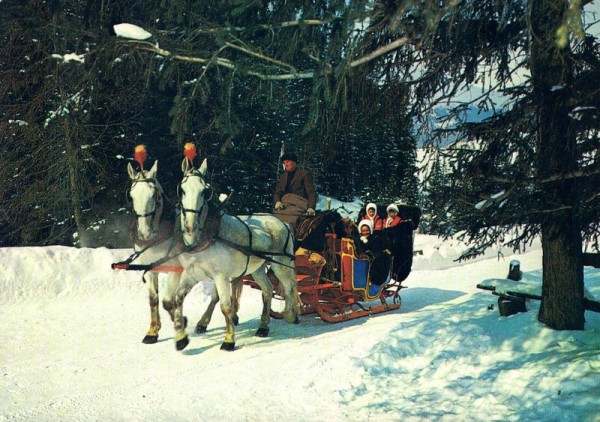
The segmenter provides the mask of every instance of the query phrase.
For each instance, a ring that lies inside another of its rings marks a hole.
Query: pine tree
[[[391,201],[410,197],[414,147],[407,110],[408,90],[399,82],[396,72],[381,74],[378,45],[379,29],[365,30],[370,4],[363,2],[272,1],[267,7],[253,1],[169,1],[96,2],[72,0],[20,3],[3,1],[0,5],[3,43],[1,67],[9,88],[2,92],[3,114],[13,117],[9,126],[2,121],[4,136],[0,190],[5,198],[2,217],[10,243],[70,243],[74,228],[82,240],[91,223],[117,211],[117,220],[126,218],[120,211],[127,185],[122,157],[129,156],[137,143],[145,143],[153,157],[160,160],[160,179],[172,204],[180,175],[181,148],[185,142],[195,141],[204,157],[208,157],[212,183],[226,193],[235,192],[228,205],[237,212],[269,210],[281,142],[301,155],[301,164],[313,169],[319,193],[352,200],[355,193],[368,190]],[[114,24],[133,23],[151,32],[149,40],[133,40],[115,36]],[[363,161],[372,166],[373,179],[364,179]],[[34,205],[26,224],[19,210]],[[21,57],[28,57],[31,62],[19,63]],[[43,189],[50,180],[53,189]]]
[[[590,231],[599,221],[598,195],[594,192],[594,181],[597,177],[598,160],[587,153],[598,146],[597,124],[591,119],[577,119],[575,110],[582,107],[596,107],[600,99],[589,83],[598,80],[598,42],[589,33],[582,37],[570,36],[574,28],[582,29],[577,3],[549,0],[509,1],[483,0],[461,2],[407,2],[401,9],[389,3],[390,28],[400,35],[412,36],[414,43],[395,57],[397,67],[406,69],[405,77],[414,84],[414,111],[424,117],[437,104],[455,97],[464,87],[483,86],[479,98],[450,108],[437,135],[443,137],[453,134],[451,179],[455,180],[455,193],[449,196],[451,217],[456,230],[463,230],[472,243],[464,257],[475,256],[500,240],[516,249],[528,244],[534,236],[541,235],[544,255],[543,296],[539,319],[550,327],[558,329],[583,329],[583,284],[581,260],[582,234],[592,241],[598,236]],[[464,117],[474,108],[491,116],[479,122],[469,121]],[[531,79],[516,79],[518,72],[531,73]],[[409,66],[422,65],[419,74],[411,74]],[[499,108],[498,95],[507,103]]]

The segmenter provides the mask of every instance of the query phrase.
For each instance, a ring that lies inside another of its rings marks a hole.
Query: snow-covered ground
[[[541,252],[537,244],[518,257],[507,252],[498,260],[497,251],[476,261],[453,263],[464,245],[418,234],[415,242],[424,254],[415,258],[413,270],[406,281],[401,310],[338,324],[328,324],[313,316],[304,316],[300,326],[273,319],[269,338],[254,338],[261,307],[260,292],[245,288],[234,353],[219,350],[223,335],[223,318],[217,309],[207,335],[197,335],[191,330],[208,302],[209,283],[200,283],[188,296],[184,310],[190,320],[190,345],[182,352],[175,352],[172,323],[162,309],[163,326],[158,344],[141,344],[149,323],[148,297],[139,273],[110,270],[110,263],[127,258],[129,250],[85,249],[54,247],[0,249],[0,313],[3,325],[0,347],[0,421],[437,421],[600,421],[600,315],[588,312],[585,332],[551,331],[536,321],[538,302],[529,303],[530,312],[500,318],[495,295],[475,288],[484,279],[506,277],[511,259],[520,259],[525,282],[541,283]],[[586,288],[600,298],[600,270],[585,268]]]

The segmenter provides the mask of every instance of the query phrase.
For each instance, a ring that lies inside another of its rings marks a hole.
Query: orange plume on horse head
[[[189,162],[190,163],[190,167],[193,167],[193,162],[197,155],[197,150],[195,144],[191,142],[189,142],[184,145],[184,155]]]
[[[135,146],[134,155],[134,157],[135,161],[139,163],[141,171],[142,170],[144,169],[144,163],[147,158],[148,154],[147,153],[146,146],[142,144]]]

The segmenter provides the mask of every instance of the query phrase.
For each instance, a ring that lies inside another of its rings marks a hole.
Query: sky
[[[314,315],[304,315],[299,325],[272,319],[269,338],[255,338],[261,307],[260,291],[244,287],[235,352],[220,351],[225,321],[217,309],[206,335],[197,335],[189,327],[190,343],[182,353],[174,350],[173,327],[165,311],[161,309],[163,325],[157,345],[141,344],[150,320],[147,291],[139,272],[110,270],[110,263],[126,259],[132,250],[86,249],[59,246],[0,248],[0,314],[4,323],[0,345],[0,421],[330,421],[600,421],[600,314],[586,312],[586,331],[552,331],[537,321],[538,301],[528,303],[529,312],[502,318],[498,313],[496,296],[475,286],[479,283],[506,277],[511,260],[518,259],[524,272],[522,284],[539,288],[541,281],[541,250],[538,242],[517,256],[506,250],[490,250],[487,255],[465,263],[453,262],[465,245],[456,240],[442,241],[436,237],[416,234],[415,249],[424,253],[415,257],[412,271],[404,283],[400,310],[336,324],[327,324]],[[193,327],[209,301],[210,282],[201,282],[189,293],[183,310]],[[585,268],[586,289],[600,298],[600,269]]]

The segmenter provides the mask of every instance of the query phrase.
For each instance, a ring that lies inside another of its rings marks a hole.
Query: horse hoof
[[[207,326],[201,325],[197,325],[196,328],[196,333],[198,334],[202,334],[206,333],[207,329]]]
[[[234,326],[238,326],[239,322],[239,318],[236,314],[236,316],[232,317],[232,322]]]
[[[176,342],[176,350],[179,351],[183,350],[189,343],[189,339],[186,335],[185,337],[177,341]]]
[[[267,337],[269,333],[269,328],[261,328],[263,327],[259,328],[255,334],[255,336],[260,337]]]
[[[235,342],[230,342],[232,343],[227,342],[223,342],[220,349],[222,350],[229,351],[234,351],[235,349]]]
[[[158,335],[147,335],[143,338],[142,343],[147,344],[153,344],[157,343],[158,339]]]
[[[295,318],[293,323],[295,324],[299,324],[300,322],[301,321],[299,316],[295,316],[297,317]]]

